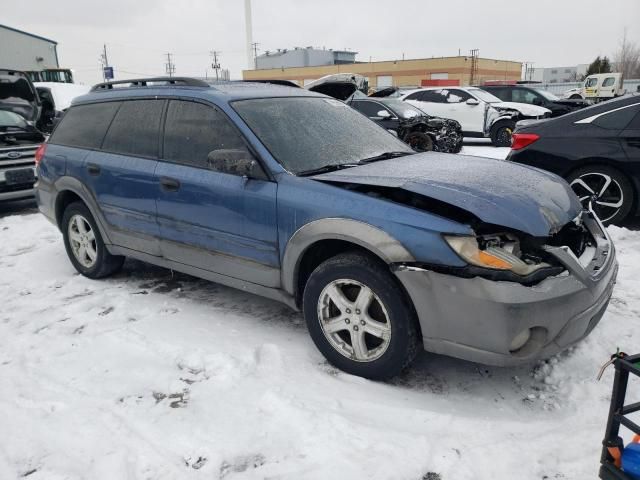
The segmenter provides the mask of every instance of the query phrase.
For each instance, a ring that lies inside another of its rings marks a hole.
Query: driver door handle
[[[176,179],[175,179],[168,177],[160,177],[159,181],[162,189],[169,192],[174,192],[179,190],[180,188],[180,182]]]

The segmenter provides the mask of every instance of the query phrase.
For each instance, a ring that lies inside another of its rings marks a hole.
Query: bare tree
[[[626,79],[636,78],[640,78],[640,47],[635,42],[631,41],[627,38],[627,30],[625,27],[621,42],[620,40],[619,48],[614,55],[614,65],[615,71],[622,73]]]

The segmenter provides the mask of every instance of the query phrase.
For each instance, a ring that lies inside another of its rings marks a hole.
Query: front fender
[[[294,295],[296,282],[301,258],[306,250],[315,243],[322,240],[344,240],[358,245],[370,251],[388,264],[399,262],[411,262],[415,260],[412,254],[397,240],[381,229],[360,221],[343,218],[325,218],[310,222],[301,227],[291,236],[286,245],[282,263],[281,278],[283,289],[290,294]]]

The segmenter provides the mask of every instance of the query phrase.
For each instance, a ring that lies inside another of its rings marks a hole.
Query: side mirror
[[[251,178],[264,179],[266,177],[259,164],[253,157],[250,152],[245,149],[219,149],[210,152],[207,157],[207,162],[210,169],[224,173]]]
[[[466,102],[467,105],[474,106],[479,105],[479,101],[477,99],[473,98],[469,98]]]
[[[376,115],[381,118],[386,119],[390,118],[391,116],[391,114],[386,110],[379,110]]]

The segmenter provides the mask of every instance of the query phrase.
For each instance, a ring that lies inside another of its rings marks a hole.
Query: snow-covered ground
[[[119,275],[99,282],[77,275],[66,257],[60,233],[39,214],[0,217],[0,479],[58,480],[67,479],[308,479],[579,480],[596,478],[613,374],[610,368],[600,383],[594,379],[599,368],[618,347],[630,353],[640,349],[640,233],[611,226],[619,255],[620,273],[610,308],[591,336],[571,350],[546,362],[523,368],[497,369],[424,353],[407,373],[389,383],[377,383],[344,374],[328,365],[308,337],[302,317],[279,304],[218,285],[130,260]],[[628,401],[639,400],[637,386]]]

